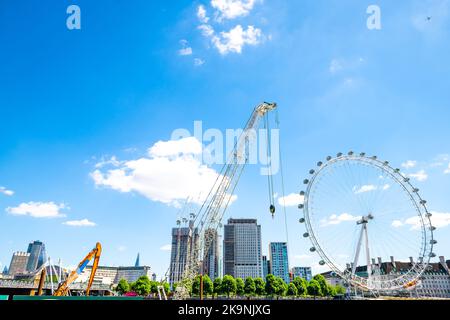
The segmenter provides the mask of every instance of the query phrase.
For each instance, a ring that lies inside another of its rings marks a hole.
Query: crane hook
[[[274,216],[276,209],[274,205],[272,205],[274,204],[270,205],[270,211],[272,215],[272,218],[274,218]]]

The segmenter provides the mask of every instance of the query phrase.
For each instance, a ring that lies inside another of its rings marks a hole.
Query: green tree
[[[237,278],[236,281],[236,292],[238,296],[243,296],[245,292],[245,286],[244,282],[241,278]]]
[[[277,285],[276,278],[274,275],[270,274],[269,273],[266,277],[265,291],[267,295],[272,296],[276,295],[277,289]]]
[[[320,285],[318,281],[314,279],[313,279],[308,283],[307,290],[308,294],[315,297],[317,296],[321,296],[322,294]]]
[[[266,294],[265,289],[265,283],[263,279],[261,278],[256,278],[255,280],[254,278],[255,288],[255,293],[260,296],[262,296]]]
[[[298,293],[299,296],[303,296],[306,295],[307,291],[307,288],[308,282],[304,279],[300,277],[296,277],[293,281],[293,282],[297,289]]]
[[[193,296],[199,296],[200,294],[200,284],[201,280],[199,275],[197,276],[196,276],[194,280],[192,285],[192,289],[191,292]]]
[[[276,295],[281,296],[285,296],[287,292],[288,288],[288,286],[281,277],[276,277],[275,281],[276,285]]]
[[[332,297],[336,296],[336,287],[329,284],[327,286],[327,295]]]
[[[213,282],[212,281],[208,275],[203,275],[203,293],[206,297],[213,294],[214,290]]]
[[[147,276],[142,276],[138,278],[134,284],[133,282],[132,288],[138,295],[143,296],[147,296],[150,294],[151,290],[151,282]]]
[[[237,289],[236,281],[233,277],[229,275],[225,275],[222,280],[222,286],[221,284],[222,291],[225,295],[226,293],[228,297],[236,293]]]
[[[290,283],[288,287],[287,294],[289,296],[294,297],[292,296],[297,296],[298,294],[298,290],[294,283]]]
[[[344,295],[346,293],[346,289],[342,286],[341,285],[337,285],[335,288],[336,292],[336,294],[340,295]]]
[[[160,284],[163,286],[163,287],[166,294],[167,296],[170,292],[170,284],[168,282],[164,282]]]
[[[321,290],[321,295],[325,296],[329,296],[330,295],[329,288],[330,288],[328,283],[323,275],[319,274],[317,275],[316,275],[312,278],[315,280],[319,283]]]
[[[213,290],[214,294],[218,297],[221,293],[222,295],[222,287],[221,289],[222,283],[222,279],[220,278],[216,278],[214,281],[213,286]]]
[[[251,296],[253,296],[254,295],[256,291],[256,287],[254,279],[250,277],[247,277],[245,281],[245,285],[244,290],[246,295]]]
[[[130,285],[126,279],[121,279],[118,284],[116,290],[118,293],[122,295],[130,291],[131,290]]]

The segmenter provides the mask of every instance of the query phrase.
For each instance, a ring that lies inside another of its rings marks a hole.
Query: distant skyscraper
[[[205,241],[209,241],[209,248],[207,253],[205,257],[204,266],[204,271],[211,279],[213,282],[219,275],[219,253],[218,232],[213,229],[209,229],[205,231]]]
[[[289,269],[288,252],[287,247],[287,243],[283,242],[275,242],[269,244],[269,245],[271,272],[274,276],[281,277],[286,283],[290,283]]]
[[[267,256],[263,255],[265,256],[262,256],[263,275],[264,280],[267,276],[267,275],[271,273],[270,268],[270,260],[267,259]]]
[[[293,277],[300,277],[309,281],[312,279],[312,271],[310,267],[293,267],[292,270]]]
[[[44,264],[47,258],[46,256],[46,252],[44,243],[40,241],[33,241],[35,242],[30,243],[28,247],[27,253],[31,254],[30,255],[28,262],[27,268],[27,271],[32,272],[34,271]]]
[[[137,257],[135,263],[135,267],[139,267],[140,265],[140,255],[138,252]]]
[[[5,265],[2,273],[5,275],[8,274],[8,269],[6,265]]]
[[[13,276],[17,274],[24,273],[27,271],[27,266],[29,261],[30,255],[29,253],[21,252],[15,252],[12,257],[10,265],[8,272],[9,275],[13,275]]]
[[[230,275],[236,278],[241,278],[252,277],[254,278],[263,276],[261,245],[261,226],[257,224],[257,219],[229,219],[227,224],[224,227],[224,253],[223,257],[224,261],[224,275]]]
[[[199,236],[197,227],[194,231],[194,226],[193,221],[189,221],[189,227],[182,227],[172,229],[172,243],[171,252],[170,269],[169,280],[171,287],[176,283],[182,280],[184,273],[188,257],[189,257],[192,251],[198,244]],[[192,233],[192,241],[189,241],[189,234]]]

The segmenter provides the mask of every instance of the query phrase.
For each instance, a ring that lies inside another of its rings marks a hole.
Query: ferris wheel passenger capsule
[[[329,161],[333,158],[331,156],[327,156],[326,160]]]
[[[321,260],[319,263],[319,265],[324,266],[325,265],[325,261]]]
[[[386,166],[390,165],[389,164],[389,161],[385,161],[384,164]]]
[[[379,157],[375,156],[370,157],[374,160],[378,160],[376,159]]]
[[[299,221],[300,223],[304,223],[305,221],[305,219],[304,218],[300,218]]]
[[[343,153],[339,152],[337,155],[338,158],[343,156]]]
[[[305,185],[309,183],[309,180],[307,179],[306,178],[303,182]]]
[[[426,200],[422,200],[421,199],[420,204],[424,205],[428,202]]]
[[[432,217],[432,213],[427,212],[426,216],[427,218],[431,218]]]
[[[434,239],[430,241],[430,244],[434,245],[437,244],[437,240],[434,240]]]
[[[300,196],[304,196],[305,194],[305,192],[304,191],[300,191],[299,195],[300,193]]]
[[[430,253],[430,255],[428,255],[432,258],[435,258],[436,256],[436,254],[434,253]]]
[[[316,248],[315,247],[311,247],[310,250],[310,252],[315,252],[316,250]]]
[[[400,171],[399,167],[398,169],[397,167],[394,171],[396,172],[394,173],[399,173]]]
[[[348,154],[349,156],[353,156],[354,154],[354,152],[353,151],[349,151]]]
[[[366,155],[366,153],[365,152],[361,152],[360,155],[361,157],[365,157]]]
[[[308,238],[309,237],[309,233],[304,233],[303,236],[304,238]]]
[[[436,227],[435,226],[431,226],[430,229],[431,231],[435,231],[436,229]]]
[[[308,172],[312,175],[315,173],[315,170],[312,169]]]
[[[304,208],[304,204],[299,204],[298,207],[299,209],[303,209]]]
[[[319,161],[317,164],[318,167],[321,167],[323,164],[323,162]]]

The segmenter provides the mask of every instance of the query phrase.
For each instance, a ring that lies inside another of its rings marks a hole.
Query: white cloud
[[[1,193],[7,196],[11,196],[14,195],[14,191],[6,189],[5,187],[0,187],[0,193]]]
[[[127,250],[127,247],[123,245],[121,245],[117,247],[117,249],[119,252],[123,252]]]
[[[160,141],[156,143],[150,148],[149,148],[148,152],[151,157],[167,157],[185,155],[202,155],[202,144],[194,137],[188,137],[183,139],[177,140],[164,141]]]
[[[416,167],[417,163],[417,161],[409,160],[401,164],[402,167],[406,169],[410,169]]]
[[[160,248],[161,251],[171,251],[171,245],[169,244],[167,244],[161,247]]]
[[[426,170],[421,170],[416,173],[412,174],[409,174],[408,176],[415,179],[420,182],[426,181],[428,178],[428,174],[424,171]]]
[[[329,72],[333,74],[338,72],[339,71],[343,69],[343,67],[341,63],[338,59],[333,59],[330,64],[329,68]]]
[[[356,187],[356,185],[353,189],[354,193],[357,194],[365,193],[377,190],[378,189],[377,186],[373,185],[364,185],[359,188]]]
[[[278,204],[282,206],[290,207],[294,207],[300,205],[298,204],[303,204],[304,200],[304,196],[302,196],[296,193],[291,193],[293,194],[287,195],[288,196],[278,198]]]
[[[184,40],[180,40],[181,47],[182,47],[178,52],[179,55],[184,56],[192,55],[193,51],[189,44],[187,40],[183,39]]]
[[[395,220],[392,222],[392,226],[396,228],[402,227],[404,224],[402,221],[398,220]]]
[[[6,212],[10,214],[15,215],[29,216],[37,218],[56,218],[65,217],[65,214],[61,213],[60,210],[65,209],[70,209],[64,204],[56,204],[53,202],[30,202],[26,203],[23,203],[16,207],[10,207],[6,208]]]
[[[444,174],[450,174],[450,162],[448,166],[448,167],[444,172]]]
[[[225,55],[231,52],[238,53],[242,53],[242,48],[246,45],[250,45],[254,46],[260,44],[262,37],[262,33],[261,29],[256,28],[253,26],[248,26],[246,30],[243,29],[241,25],[237,25],[237,26],[227,32],[221,32],[219,36],[216,35],[211,38],[212,42],[218,50],[220,54]]]
[[[197,66],[202,66],[205,62],[205,61],[199,58],[195,58],[194,61],[194,65]]]
[[[192,55],[193,51],[191,47],[185,47],[187,48],[183,48],[178,51],[179,55],[183,56]]]
[[[119,162],[115,156],[113,156],[108,159],[105,159],[105,157],[102,157],[101,161],[96,164],[95,167],[97,168],[101,168],[108,165],[117,166],[118,166],[122,163]]]
[[[338,225],[342,223],[343,222],[348,222],[357,221],[362,217],[357,217],[347,213],[341,213],[343,214],[339,215],[334,214],[330,216],[330,217],[326,219],[322,219],[320,222],[322,227],[332,225]]]
[[[438,229],[446,227],[450,225],[450,213],[445,213],[432,211],[431,224]],[[391,224],[395,227],[400,227],[404,225],[410,225],[412,230],[419,230],[422,226],[420,218],[418,216],[414,216],[405,220],[404,222],[397,220]]]
[[[211,37],[215,32],[212,26],[207,24],[203,24],[199,26],[198,29],[201,30],[203,36],[207,37]]]
[[[197,16],[200,22],[207,24],[209,20],[209,16],[208,18],[205,7],[203,5],[199,5],[197,9]]]
[[[222,21],[224,19],[233,19],[244,16],[248,15],[258,1],[256,0],[211,0],[211,5],[216,11],[216,17],[218,21]]]
[[[197,156],[202,154],[202,144],[193,137],[172,141],[161,141],[153,145],[148,152],[148,156],[135,160],[124,161],[120,167],[103,170],[98,169],[91,173],[92,178],[97,186],[105,187],[125,193],[136,192],[153,201],[161,202],[168,205],[177,206],[189,198],[198,205],[202,203],[217,179],[218,173],[213,169],[202,164]],[[237,197],[233,195],[231,202],[235,201]]]
[[[88,220],[89,219],[84,219],[80,220],[73,220],[64,222],[63,224],[68,226],[77,227],[92,227],[96,226],[96,223],[93,222]]]

